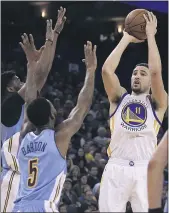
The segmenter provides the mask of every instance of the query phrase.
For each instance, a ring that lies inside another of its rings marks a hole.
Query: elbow
[[[107,66],[107,65],[104,64],[102,68],[102,76],[109,73],[108,69],[109,70]]]

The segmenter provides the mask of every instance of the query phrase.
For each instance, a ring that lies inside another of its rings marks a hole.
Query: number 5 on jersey
[[[32,187],[31,188],[35,186],[37,181],[38,171],[38,158],[34,158],[34,159],[29,160],[28,165],[28,179],[27,184],[28,182],[28,187]]]

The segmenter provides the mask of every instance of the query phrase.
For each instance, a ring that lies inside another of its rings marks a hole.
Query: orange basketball
[[[146,20],[144,18],[143,14],[147,15],[147,13],[148,11],[144,9],[138,9],[131,11],[127,16],[125,20],[125,30],[126,32],[140,40],[143,40],[147,38],[145,30],[146,26]]]

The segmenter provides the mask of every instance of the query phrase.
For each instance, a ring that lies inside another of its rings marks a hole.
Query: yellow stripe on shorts
[[[8,187],[7,194],[5,201],[4,210],[3,208],[3,213],[7,212],[6,211],[6,210],[8,203],[11,190],[12,186],[13,179],[16,172],[14,172],[16,171],[12,172],[9,183]]]
[[[56,194],[55,194],[53,202],[55,202],[55,201],[57,198],[59,194],[60,189],[60,185],[62,177],[61,175],[59,182],[59,183],[56,190]]]

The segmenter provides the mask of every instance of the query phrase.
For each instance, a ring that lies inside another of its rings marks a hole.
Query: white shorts
[[[126,212],[126,203],[130,200],[133,212],[148,212],[148,205],[147,182],[147,171],[148,161],[130,161],[112,158],[110,158],[106,166],[102,177],[100,189],[99,204],[99,212]]]
[[[14,206],[14,202],[16,199],[17,193],[18,193],[20,177],[20,174],[14,171],[10,170],[9,170],[6,172],[3,171],[1,175],[1,208],[1,212],[12,212]]]

